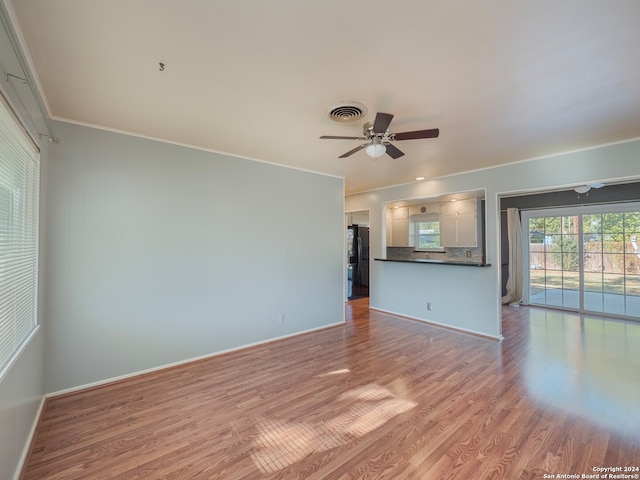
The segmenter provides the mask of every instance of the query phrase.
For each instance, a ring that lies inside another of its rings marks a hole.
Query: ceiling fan
[[[391,114],[378,112],[374,121],[365,123],[363,127],[363,136],[359,137],[345,136],[321,136],[320,139],[335,139],[366,140],[367,142],[345,153],[337,158],[345,158],[365,148],[367,155],[373,158],[378,158],[386,153],[395,160],[405,154],[390,142],[406,140],[429,138],[435,138],[439,136],[439,128],[397,133],[389,133],[389,126],[394,116]]]
[[[593,188],[597,189],[601,188],[605,186],[605,184],[600,182],[595,182],[593,183],[589,183],[585,185],[578,186],[574,188],[574,191],[580,194],[582,194],[586,193]]]

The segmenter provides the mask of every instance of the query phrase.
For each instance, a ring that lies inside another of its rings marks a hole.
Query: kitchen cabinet
[[[392,221],[391,246],[409,246],[409,210],[407,207],[393,208],[391,212]]]
[[[440,204],[440,242],[443,247],[478,247],[478,242],[479,222],[480,218],[478,214],[478,203],[475,199],[450,202]]]

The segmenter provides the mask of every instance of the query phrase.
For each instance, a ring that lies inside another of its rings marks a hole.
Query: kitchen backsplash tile
[[[472,248],[467,247],[463,248],[447,247],[444,252],[429,252],[417,251],[412,247],[387,247],[387,259],[395,259],[399,260],[418,259],[448,260],[460,262],[477,263],[482,263],[484,260],[484,253],[482,247]]]

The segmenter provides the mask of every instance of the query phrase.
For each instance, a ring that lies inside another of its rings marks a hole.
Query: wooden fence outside
[[[631,243],[624,245],[607,245],[606,251],[602,252],[602,244],[598,242],[586,242],[584,246],[584,270],[589,272],[604,271],[610,273],[640,273],[640,252],[636,254]],[[529,260],[531,269],[568,270],[577,270],[578,252],[561,252],[558,246],[552,244],[532,243],[529,246]]]

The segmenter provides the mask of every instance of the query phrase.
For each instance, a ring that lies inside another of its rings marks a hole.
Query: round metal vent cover
[[[350,122],[358,120],[365,116],[367,112],[366,106],[358,102],[352,101],[347,102],[340,102],[331,106],[327,110],[327,116],[334,121],[343,123],[346,122]]]

